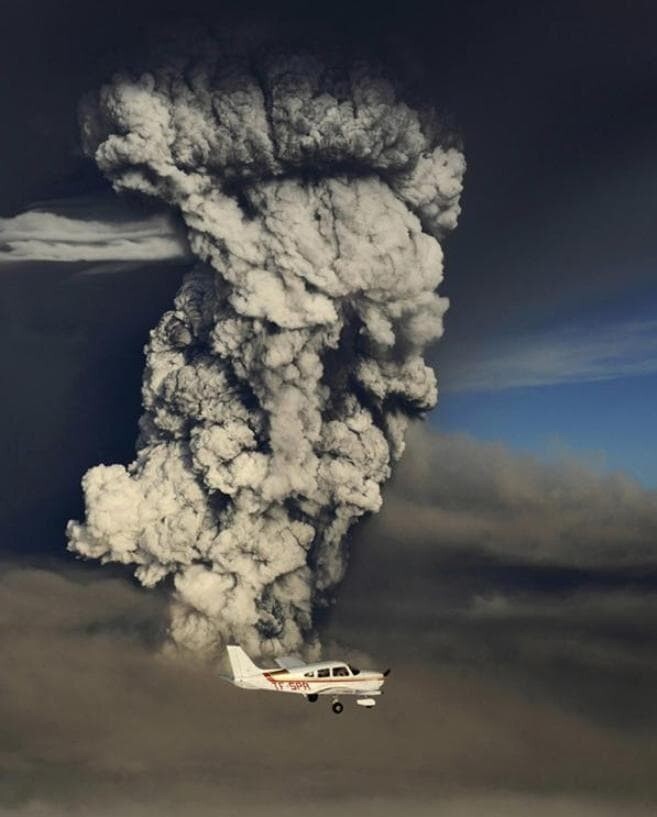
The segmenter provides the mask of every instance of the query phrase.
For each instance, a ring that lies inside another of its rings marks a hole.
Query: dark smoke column
[[[254,64],[226,58],[207,46],[194,60],[177,59],[140,78],[118,76],[82,105],[84,147],[119,191],[139,191],[167,202],[182,214],[198,265],[185,279],[173,305],[150,335],[143,382],[144,407],[135,461],[128,467],[99,465],[85,474],[86,523],[68,523],[69,549],[83,556],[134,565],[141,583],[151,587],[170,573],[174,578],[170,630],[174,642],[202,652],[236,639],[253,653],[296,650],[312,637],[312,610],[342,578],[346,562],[344,536],[356,518],[381,506],[380,485],[390,476],[391,462],[402,454],[407,419],[436,405],[436,379],[421,357],[428,342],[440,336],[446,303],[435,291],[443,276],[440,238],[457,224],[464,160],[458,149],[440,144],[440,130],[431,112],[413,110],[397,97],[393,84],[363,65],[328,65],[310,56],[280,56]]]

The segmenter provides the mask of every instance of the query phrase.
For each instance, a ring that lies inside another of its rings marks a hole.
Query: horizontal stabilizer
[[[284,669],[291,670],[299,668],[305,666],[304,662],[297,656],[283,656],[275,659],[277,665]]]

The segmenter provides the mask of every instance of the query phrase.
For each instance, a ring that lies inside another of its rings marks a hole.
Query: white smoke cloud
[[[129,466],[96,466],[85,475],[86,523],[69,522],[69,548],[81,555],[133,565],[147,587],[172,574],[175,588],[170,629],[175,642],[202,651],[234,638],[253,651],[297,650],[312,639],[312,611],[341,579],[346,567],[345,535],[356,518],[381,508],[381,486],[403,449],[407,416],[431,409],[437,398],[436,379],[422,357],[426,345],[440,336],[447,302],[435,293],[442,278],[442,252],[438,240],[457,223],[464,161],[459,149],[443,143],[431,112],[413,110],[400,99],[391,81],[363,65],[324,64],[313,56],[281,55],[251,62],[224,58],[210,45],[197,48],[196,59],[175,58],[139,78],[121,75],[82,102],[81,117],[84,147],[118,190],[153,196],[179,210],[187,227],[190,247],[201,263],[185,278],[173,305],[150,335],[143,384],[144,407],[136,460]]]

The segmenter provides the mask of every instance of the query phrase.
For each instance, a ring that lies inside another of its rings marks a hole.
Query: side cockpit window
[[[339,666],[333,668],[333,677],[343,677],[349,675],[349,671],[346,666]]]
[[[329,676],[329,671],[328,667],[323,669],[319,669],[317,672],[317,677],[322,678],[330,677]]]

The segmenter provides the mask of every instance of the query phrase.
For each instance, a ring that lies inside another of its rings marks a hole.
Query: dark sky
[[[403,67],[433,102],[448,113],[464,137],[469,168],[460,228],[448,241],[446,292],[453,304],[447,318],[447,333],[436,355],[445,392],[480,391],[473,400],[444,401],[433,420],[487,439],[494,435],[511,445],[544,454],[554,438],[584,456],[601,452],[611,467],[625,469],[648,484],[657,484],[657,468],[647,459],[643,443],[655,418],[650,412],[635,416],[623,395],[635,386],[623,379],[640,371],[647,376],[640,388],[653,399],[657,392],[656,333],[635,341],[636,324],[653,316],[657,299],[653,271],[657,249],[654,229],[657,174],[653,151],[657,121],[653,102],[657,68],[653,44],[657,13],[650,2],[555,2],[539,5],[507,2],[431,3],[240,3],[115,3],[110,6],[39,1],[19,4],[6,11],[2,48],[5,65],[0,87],[9,126],[2,130],[3,155],[12,157],[0,167],[0,211],[8,215],[37,199],[96,189],[103,182],[79,153],[75,107],[82,92],[94,87],[115,68],[143,53],[156,28],[189,17],[210,23],[216,31],[252,29],[304,39],[321,35],[325,40],[349,43]],[[498,414],[512,411],[506,394],[490,394],[511,385],[532,385],[517,356],[525,349],[543,382],[584,382],[584,391],[552,389],[550,402],[533,390],[515,428],[505,427]],[[560,359],[546,367],[544,345],[561,343]],[[575,362],[564,353],[574,328],[581,357]],[[626,344],[609,355],[605,345],[608,334],[625,337]],[[613,441],[619,424],[635,429],[625,446]],[[595,387],[596,380],[619,380],[611,395]],[[606,406],[594,429],[586,419],[598,405]]]
[[[195,16],[221,30],[260,30],[346,40],[401,66],[462,133],[468,164],[461,225],[446,244],[447,333],[436,353],[445,393],[425,439],[418,431],[403,470],[388,492],[386,510],[356,532],[352,571],[324,625],[328,649],[350,648],[393,661],[400,683],[375,713],[348,712],[347,726],[295,701],[246,700],[201,671],[162,664],[153,651],[161,623],[162,595],[140,591],[110,570],[72,565],[65,552],[65,521],[82,513],[79,478],[91,464],[130,461],[136,432],[143,343],[178,288],[183,265],[130,267],[113,274],[90,274],[88,264],[13,264],[0,267],[1,382],[0,555],[4,560],[0,614],[1,662],[0,814],[49,815],[93,804],[96,813],[158,814],[192,802],[199,815],[223,805],[236,809],[249,789],[252,809],[330,808],[336,797],[348,814],[387,797],[390,809],[446,815],[644,815],[654,807],[656,562],[657,508],[654,461],[657,216],[656,6],[650,2],[442,3],[272,4],[172,3],[29,1],[2,10],[0,216],[12,215],[35,201],[104,192],[107,184],[79,152],[76,107],[80,95],[144,49],[155,25]],[[552,463],[530,459],[525,452],[544,454],[550,438]],[[542,379],[540,386],[528,381],[527,365]],[[607,474],[597,455],[608,464],[627,473]]]
[[[299,31],[344,40],[401,64],[433,102],[449,113],[463,135],[469,166],[460,227],[447,243],[446,293],[451,299],[446,335],[436,353],[445,397],[431,422],[541,453],[556,439],[588,457],[592,451],[654,485],[657,474],[643,444],[655,418],[651,410],[639,411],[623,380],[602,395],[584,382],[583,393],[559,389],[461,395],[457,390],[474,368],[488,366],[500,342],[512,368],[518,347],[548,342],[574,326],[594,345],[600,325],[622,334],[632,319],[644,318],[657,303],[653,270],[657,249],[657,169],[653,149],[657,118],[653,102],[657,71],[653,40],[657,13],[651,3],[551,3],[538,9],[524,3],[333,4],[323,10],[302,2],[264,8],[255,4],[186,4],[183,15],[209,22],[219,31],[247,26],[297,36]],[[77,476],[86,465],[103,458],[124,460],[131,445],[141,347],[148,330],[174,292],[179,272],[169,268],[88,280],[69,287],[69,272],[49,265],[43,270],[4,269],[3,329],[6,352],[3,425],[21,462],[5,459],[3,481],[11,486],[2,511],[20,548],[59,547],[61,523],[78,509]],[[4,64],[0,85],[6,124],[0,137],[3,161],[0,167],[0,213],[10,215],[36,200],[94,191],[106,184],[79,152],[76,101],[118,66],[142,52],[156,28],[181,18],[180,3],[114,3],[109,6],[40,0],[10,7],[0,37]],[[80,429],[63,465],[59,450],[68,446],[71,425]],[[644,379],[638,391],[655,397],[655,376]],[[38,400],[42,378],[53,381],[48,401]],[[27,509],[32,495],[46,514],[40,518]],[[44,282],[43,297],[36,299],[33,277]],[[132,309],[124,310],[124,287],[129,288]],[[33,480],[35,455],[44,466]],[[502,367],[498,384],[510,374]],[[619,426],[626,440],[618,444]]]

